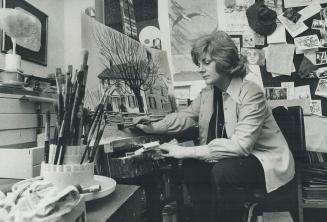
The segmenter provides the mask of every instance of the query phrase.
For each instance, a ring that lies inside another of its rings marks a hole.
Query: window
[[[137,102],[135,96],[128,96],[128,101],[129,107],[134,108],[137,106]]]
[[[149,100],[149,104],[151,109],[157,109],[157,106],[156,101],[154,97],[149,97],[148,100]]]

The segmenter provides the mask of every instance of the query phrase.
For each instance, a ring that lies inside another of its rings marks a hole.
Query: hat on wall
[[[255,3],[249,7],[246,11],[246,13],[249,25],[256,33],[263,35],[268,35],[272,34],[275,30],[277,25],[276,22],[277,15],[276,12],[268,8],[264,3],[260,1]]]

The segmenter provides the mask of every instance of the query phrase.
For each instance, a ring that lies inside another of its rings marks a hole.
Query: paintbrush
[[[136,125],[139,124],[147,125],[154,122],[157,122],[163,119],[150,119],[148,120],[144,120],[135,124],[127,124],[121,123],[117,124],[118,131],[119,130],[123,130],[129,128],[136,128]]]
[[[58,98],[58,120],[59,124],[60,124],[63,118],[64,106],[63,102],[62,87],[61,68],[57,68],[56,71],[56,76],[55,74],[57,90]]]
[[[95,157],[98,149],[99,144],[103,134],[105,127],[106,126],[108,122],[107,117],[108,116],[104,115],[104,119],[105,121],[102,127],[98,133],[97,133],[95,141],[93,147],[90,158],[89,159],[89,163],[94,162]],[[101,124],[100,122],[98,130],[99,129]]]
[[[45,133],[44,150],[44,159],[45,163],[48,163],[49,159],[49,153],[50,137],[50,111],[48,111],[46,112],[46,116]]]
[[[100,109],[96,119],[93,124],[92,128],[89,133],[87,140],[87,144],[85,149],[80,163],[82,164],[83,163],[87,153],[88,154],[89,154],[90,148],[90,144],[93,137],[96,129],[98,129],[97,132],[97,133],[99,132],[99,128],[101,124],[101,120],[104,113],[104,109],[103,105]]]

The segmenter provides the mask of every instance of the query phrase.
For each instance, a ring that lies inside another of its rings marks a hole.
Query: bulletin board
[[[321,100],[322,115],[327,117],[327,98],[315,95],[315,91],[317,87],[319,80],[318,78],[302,78],[298,75],[297,71],[292,73],[291,76],[287,76],[283,75],[284,76],[273,77],[271,73],[267,72],[265,65],[260,67],[262,78],[262,80],[265,87],[277,87],[281,85],[281,82],[294,82],[294,87],[308,85],[310,86],[311,98],[313,100]],[[311,29],[312,23],[314,19],[320,19],[320,15],[319,13],[304,21],[305,25],[310,28],[296,37],[298,37],[316,34],[320,39],[321,37],[320,30]],[[296,69],[298,71],[305,54],[294,54],[294,58],[293,61]],[[286,30],[286,37],[287,43],[294,44],[294,39]],[[296,7],[292,9],[299,11],[305,7],[305,6],[301,7]],[[317,65],[316,64],[317,68],[323,67],[327,67],[327,63],[323,65]],[[319,51],[327,51],[327,48],[319,48],[318,52]],[[327,7],[327,4],[321,4],[322,9],[323,8]],[[283,12],[285,9],[283,6]]]

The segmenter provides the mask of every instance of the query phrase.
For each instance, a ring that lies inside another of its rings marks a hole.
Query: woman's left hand
[[[170,143],[164,143],[159,146],[159,150],[160,149],[165,152],[169,152],[165,154],[162,154],[162,156],[167,157],[171,157],[179,159],[187,158],[188,157],[188,153],[186,149],[185,148],[187,147],[182,147],[176,144]]]

